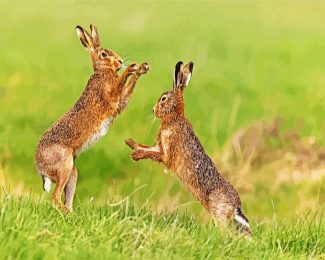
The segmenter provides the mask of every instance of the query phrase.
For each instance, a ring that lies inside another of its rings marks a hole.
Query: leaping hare
[[[251,232],[249,222],[243,213],[239,196],[235,188],[220,175],[213,162],[205,152],[193,129],[191,124],[184,115],[184,107],[183,92],[190,80],[194,63],[190,62],[184,66],[182,62],[176,63],[174,83],[172,91],[163,93],[154,107],[153,111],[156,117],[161,118],[161,124],[156,141],[155,146],[148,146],[137,143],[131,139],[126,140],[126,144],[133,150],[131,158],[136,161],[143,159],[150,159],[154,161],[161,162],[169,169],[176,173],[179,178],[210,213],[215,218],[225,223],[232,219],[235,223],[237,228],[249,236]]]
[[[140,76],[149,70],[148,64],[144,63],[139,66],[134,63],[128,66],[120,77],[117,73],[121,68],[123,63],[122,58],[116,53],[112,51],[101,47],[98,32],[96,26],[90,25],[90,34],[80,26],[75,27],[77,34],[83,46],[87,49],[91,56],[93,65],[94,72],[91,76],[84,91],[81,96],[71,109],[66,113],[44,133],[38,145],[36,152],[36,167],[43,180],[43,187],[45,191],[50,192],[51,181],[57,182],[53,195],[53,201],[57,206],[62,207],[61,196],[64,188],[65,196],[65,200],[64,207],[68,210],[72,210],[73,199],[76,187],[77,177],[77,169],[75,163],[76,157],[106,134],[115,117],[126,107],[137,81]]]

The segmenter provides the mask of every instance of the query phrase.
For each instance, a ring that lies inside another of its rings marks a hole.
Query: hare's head
[[[123,61],[121,57],[116,53],[110,50],[102,48],[100,45],[98,31],[95,25],[91,24],[90,27],[90,34],[84,29],[78,25],[76,29],[77,34],[82,44],[89,52],[92,58],[93,66],[94,70],[109,69],[114,71],[118,71],[123,65]]]
[[[155,105],[153,109],[155,116],[159,118],[163,118],[173,113],[176,113],[180,115],[184,115],[184,109],[183,92],[185,88],[188,84],[190,80],[192,74],[193,66],[194,66],[193,62],[190,62],[184,66],[181,61],[176,64],[175,69],[175,75],[173,85],[173,90],[163,93]]]

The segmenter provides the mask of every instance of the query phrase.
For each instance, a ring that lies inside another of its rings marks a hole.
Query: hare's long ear
[[[174,92],[176,89],[180,89],[182,92],[187,85],[188,85],[191,78],[192,73],[194,64],[192,63],[194,62],[190,62],[183,67],[183,63],[182,62],[178,62],[176,65],[175,69],[174,88]]]
[[[183,70],[182,75],[182,81],[181,86],[180,86],[182,91],[183,91],[185,87],[189,84],[191,78],[194,65],[194,63],[192,62],[188,62],[190,63],[186,64]]]
[[[94,45],[92,39],[92,38],[87,31],[82,28],[82,27],[78,25],[76,28],[76,31],[79,38],[83,46],[89,51],[94,51]]]
[[[180,61],[176,64],[175,69],[175,71],[173,85],[173,91],[177,91],[175,90],[179,87],[181,79],[181,78],[183,67],[183,63],[184,62]]]
[[[95,48],[99,48],[100,47],[100,43],[98,31],[97,27],[93,24],[90,25],[90,26],[92,41]]]

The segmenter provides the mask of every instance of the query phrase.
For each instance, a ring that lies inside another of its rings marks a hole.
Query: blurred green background
[[[245,2],[105,2],[0,2],[1,32],[0,43],[0,183],[4,192],[43,194],[41,180],[36,172],[34,164],[34,153],[40,137],[47,128],[74,104],[83,90],[92,71],[91,61],[76,35],[74,27],[78,24],[88,29],[91,22],[98,25],[102,46],[114,50],[128,62],[148,62],[152,70],[139,80],[129,106],[115,122],[106,137],[77,159],[79,174],[76,203],[83,203],[94,199],[95,203],[100,203],[104,200],[118,200],[131,194],[138,204],[149,202],[156,211],[172,211],[176,209],[197,214],[205,219],[206,213],[180,182],[169,172],[165,175],[163,166],[149,161],[133,162],[129,160],[130,151],[123,141],[130,137],[142,143],[153,144],[159,124],[158,120],[152,122],[152,107],[162,92],[171,89],[174,64],[179,60],[195,62],[193,78],[185,93],[186,113],[203,145],[223,175],[234,184],[239,191],[248,217],[256,219],[264,219],[276,217],[294,217],[297,213],[323,209],[325,204],[324,176],[325,94],[325,3],[280,2],[259,3]]]

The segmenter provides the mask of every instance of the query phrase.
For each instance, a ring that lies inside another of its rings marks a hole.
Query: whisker
[[[130,55],[129,54],[125,54],[124,56],[123,54],[123,60],[125,64],[129,63],[130,61]]]
[[[143,114],[143,116],[145,116],[152,113],[151,111],[145,111]]]
[[[143,116],[148,117],[149,116],[153,116],[153,113],[149,111],[144,114],[143,115]]]
[[[145,124],[149,123],[153,118],[153,117],[154,116],[151,115],[147,116],[145,120]]]
[[[153,126],[156,119],[156,117],[153,117],[153,119],[151,125],[149,129],[149,131],[147,135],[147,138],[149,136]]]
[[[144,119],[145,117],[145,123],[149,122],[147,121],[149,120],[153,118],[151,117],[155,117],[154,116],[151,111],[147,111],[143,113]]]

